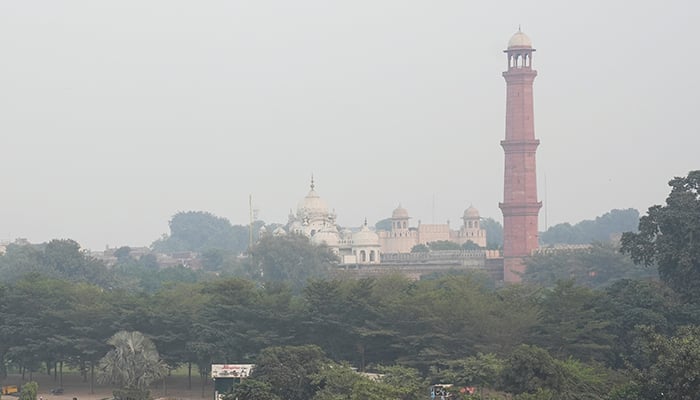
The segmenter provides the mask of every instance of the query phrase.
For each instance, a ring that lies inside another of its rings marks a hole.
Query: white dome
[[[408,219],[409,217],[408,211],[400,205],[392,212],[392,219]]]
[[[471,206],[469,208],[465,210],[463,217],[466,219],[476,219],[480,218],[480,216],[479,212],[475,207]]]
[[[530,38],[525,34],[519,30],[509,39],[508,45],[508,49],[515,48],[532,48],[532,43]]]
[[[287,232],[281,227],[277,227],[273,232],[273,235],[276,236],[282,236],[286,235]]]
[[[353,234],[353,246],[379,246],[379,239],[378,235],[374,232],[370,230],[366,223],[365,223],[361,229],[361,230]]]
[[[312,178],[311,185],[311,189],[305,198],[300,201],[297,208],[297,218],[324,216],[323,217],[329,216],[328,207],[326,204],[314,190],[315,185]]]

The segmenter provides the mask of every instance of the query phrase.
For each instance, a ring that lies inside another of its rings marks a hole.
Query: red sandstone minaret
[[[530,255],[538,246],[538,214],[542,204],[537,199],[536,172],[536,150],[539,144],[534,134],[533,95],[533,82],[537,72],[531,68],[532,55],[534,51],[530,39],[519,30],[509,41],[507,50],[508,70],[503,73],[507,85],[506,128],[505,140],[501,141],[505,154],[504,202],[498,204],[503,213],[504,223],[504,243],[503,247],[504,267],[504,281],[508,283],[519,282],[525,269],[523,258]]]

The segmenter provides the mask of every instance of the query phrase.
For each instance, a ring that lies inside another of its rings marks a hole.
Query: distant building
[[[268,232],[263,226],[262,235],[270,234],[275,235],[298,234],[306,236],[314,243],[328,245],[340,258],[342,264],[372,265],[382,264],[382,254],[410,253],[414,245],[444,240],[462,244],[471,242],[480,247],[486,247],[486,231],[481,228],[479,212],[476,208],[470,206],[462,215],[463,225],[457,230],[450,229],[449,224],[419,224],[414,228],[409,225],[410,216],[405,208],[399,207],[393,211],[391,219],[392,228],[388,231],[380,230],[376,232],[368,226],[367,221],[359,228],[342,228],[337,225],[335,211],[330,211],[326,203],[315,190],[315,184],[312,177],[309,193],[297,204],[296,212],[291,209],[287,225],[283,228],[279,227],[272,232]]]
[[[315,184],[312,177],[309,193],[298,203],[296,212],[290,211],[289,218],[286,228],[277,228],[271,233],[275,235],[298,234],[308,236],[313,243],[326,245],[339,256],[342,264],[379,264],[381,260],[381,252],[378,235],[367,225],[367,221],[358,229],[339,229],[336,223],[336,216],[335,211],[331,212],[328,207],[315,190]]]
[[[481,248],[486,248],[486,231],[481,228],[480,216],[478,210],[472,206],[465,210],[462,217],[463,223],[459,230],[452,230],[448,223],[442,224],[423,224],[419,222],[416,228],[410,226],[408,211],[399,205],[393,212],[391,218],[391,229],[378,231],[382,253],[410,253],[413,247],[419,244],[426,245],[431,242],[442,241],[450,241],[461,245],[470,242]]]

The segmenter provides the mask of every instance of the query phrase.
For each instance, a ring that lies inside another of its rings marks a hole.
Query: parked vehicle
[[[7,385],[1,387],[1,393],[4,395],[10,395],[19,393],[19,387],[16,385]]]

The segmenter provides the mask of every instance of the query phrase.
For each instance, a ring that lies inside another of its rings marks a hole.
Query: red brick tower
[[[530,255],[538,246],[538,214],[542,204],[537,199],[536,172],[536,150],[539,144],[534,134],[533,95],[533,81],[537,74],[531,67],[533,49],[530,39],[519,30],[509,41],[507,50],[508,70],[503,73],[507,85],[506,128],[505,140],[500,141],[505,153],[504,203],[498,203],[503,213],[504,231],[503,255],[504,259],[504,281],[508,283],[519,282],[525,269],[523,258]]]

